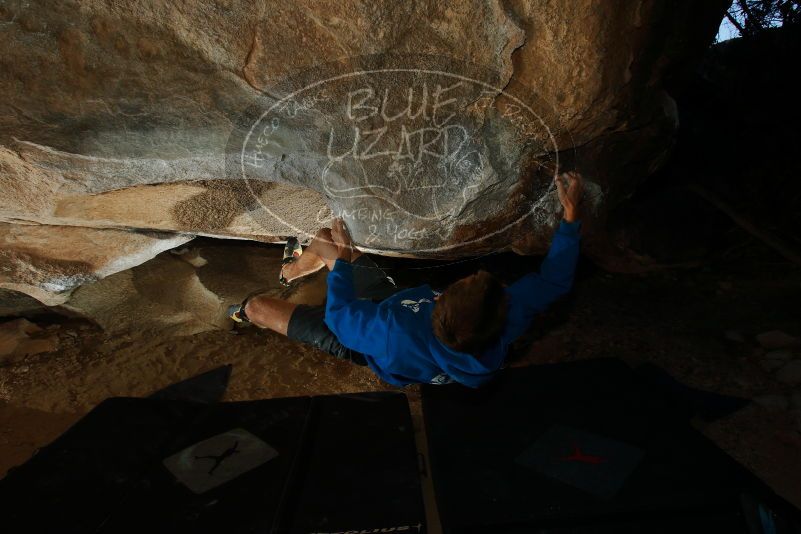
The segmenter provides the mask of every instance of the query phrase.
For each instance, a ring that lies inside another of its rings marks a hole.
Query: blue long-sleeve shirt
[[[540,272],[527,274],[506,288],[509,299],[506,325],[498,341],[478,356],[459,352],[440,342],[433,333],[431,318],[437,292],[427,285],[404,290],[379,303],[356,298],[353,283],[353,267],[349,262],[337,260],[327,279],[328,283],[325,322],[343,345],[364,355],[370,368],[384,381],[399,386],[415,383],[445,383],[456,381],[471,387],[477,387],[488,381],[501,368],[511,343],[527,330],[535,315],[545,310],[552,302],[568,292],[572,287],[579,250],[579,236],[580,222],[568,223],[563,221],[557,229],[548,253],[541,265]]]

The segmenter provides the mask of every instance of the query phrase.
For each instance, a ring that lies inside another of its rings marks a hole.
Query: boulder
[[[44,314],[53,313],[52,309],[42,303],[31,296],[21,292],[7,289],[0,289],[0,318],[7,317],[33,317],[37,315]]]
[[[792,392],[790,397],[791,401],[790,400],[791,407],[795,410],[801,411],[801,390],[797,390]]]
[[[114,273],[122,271],[145,262],[160,252],[173,248],[193,239],[192,235],[173,233],[146,232],[61,226],[8,224],[0,223],[0,289],[12,290],[30,295],[48,306],[60,305],[67,301],[73,289],[87,282],[94,282]]]
[[[762,357],[761,364],[763,368],[770,372],[778,369],[785,365],[793,356],[792,352],[788,350],[775,350],[767,353]]]
[[[764,394],[753,398],[753,402],[770,411],[777,411],[786,410],[789,405],[789,401],[786,396],[778,394]]]
[[[791,360],[778,370],[776,377],[777,379],[782,382],[793,385],[801,384],[801,360]]]
[[[801,346],[801,339],[786,333],[780,330],[770,330],[757,335],[756,339],[759,345],[768,350],[775,349],[782,349]]]
[[[87,0],[52,4],[9,2],[0,5],[0,222],[123,229],[129,228],[266,241],[297,235],[306,240],[333,215],[345,218],[358,245],[380,253],[449,258],[509,248],[525,253],[543,252],[559,216],[552,179],[559,168],[577,168],[589,178],[585,227],[593,244],[606,212],[665,160],[677,125],[675,104],[666,91],[681,71],[710,44],[729,1],[639,0],[621,3],[566,0],[440,3],[434,2],[279,0],[256,4],[226,0],[116,4]]]
[[[146,332],[153,338],[189,335],[211,330],[229,330],[234,325],[225,312],[231,304],[242,302],[249,295],[257,293],[280,298],[296,303],[321,304],[325,299],[326,279],[322,272],[288,288],[281,286],[278,279],[282,258],[281,248],[243,244],[234,249],[229,245],[216,245],[208,242],[199,246],[191,244],[172,253],[164,253],[145,263],[76,289],[68,302],[61,307],[67,312],[91,320],[109,333],[122,336],[133,331]]]
[[[32,355],[55,351],[58,347],[58,337],[51,332],[46,332],[35,324],[22,318],[0,324],[0,364],[8,363],[17,357]]]
[[[727,330],[724,334],[725,339],[737,343],[745,343],[745,338],[741,332],[736,330]]]

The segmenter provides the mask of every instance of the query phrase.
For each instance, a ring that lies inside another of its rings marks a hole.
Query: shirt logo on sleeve
[[[420,305],[424,303],[431,303],[432,301],[426,298],[422,298],[416,301],[408,299],[405,299],[400,302],[401,305],[407,308],[412,310],[414,313],[418,313],[420,310]]]
[[[437,375],[430,380],[430,383],[434,385],[440,385],[449,384],[455,381],[447,374],[443,372],[443,373]]]

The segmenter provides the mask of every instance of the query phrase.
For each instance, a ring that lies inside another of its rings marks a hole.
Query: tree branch
[[[726,17],[730,22],[738,31],[741,37],[744,37],[746,34],[744,29],[742,25],[731,15],[729,11],[728,10],[725,14]]]

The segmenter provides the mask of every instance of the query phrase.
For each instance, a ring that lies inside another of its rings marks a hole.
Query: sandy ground
[[[259,288],[301,302],[321,302],[325,289],[324,272],[313,276],[294,291],[286,292],[274,281],[281,249],[272,246],[200,244],[181,256],[165,253],[141,266],[78,290],[70,305],[92,320],[42,317],[32,319],[45,327],[39,335],[56,337],[57,351],[5,359],[0,366],[0,475],[27,459],[99,402],[110,396],[145,396],[161,388],[223,364],[233,364],[233,372],[225,401],[392,389],[363,368],[334,360],[315,350],[254,327],[234,330],[224,320],[224,306]],[[801,294],[801,275],[780,262],[744,272],[699,269],[638,276],[605,274],[583,264],[573,295],[536,321],[531,335],[520,343],[512,364],[521,365],[614,356],[633,364],[654,362],[688,385],[748,398],[769,393],[790,394],[794,388],[780,382],[761,365],[762,353],[753,338],[762,331],[780,329],[801,336],[798,301]],[[801,507],[801,424],[798,412],[766,409],[753,404],[730,417],[698,428],[789,500]],[[441,282],[482,265],[491,269],[501,263],[506,276],[512,279],[536,264],[536,260],[502,256],[481,263],[469,262],[445,269],[422,270],[402,263],[391,274],[403,282],[426,280]],[[419,395],[416,387],[406,388],[419,427]],[[742,335],[743,341],[727,340],[724,332],[734,330]]]

